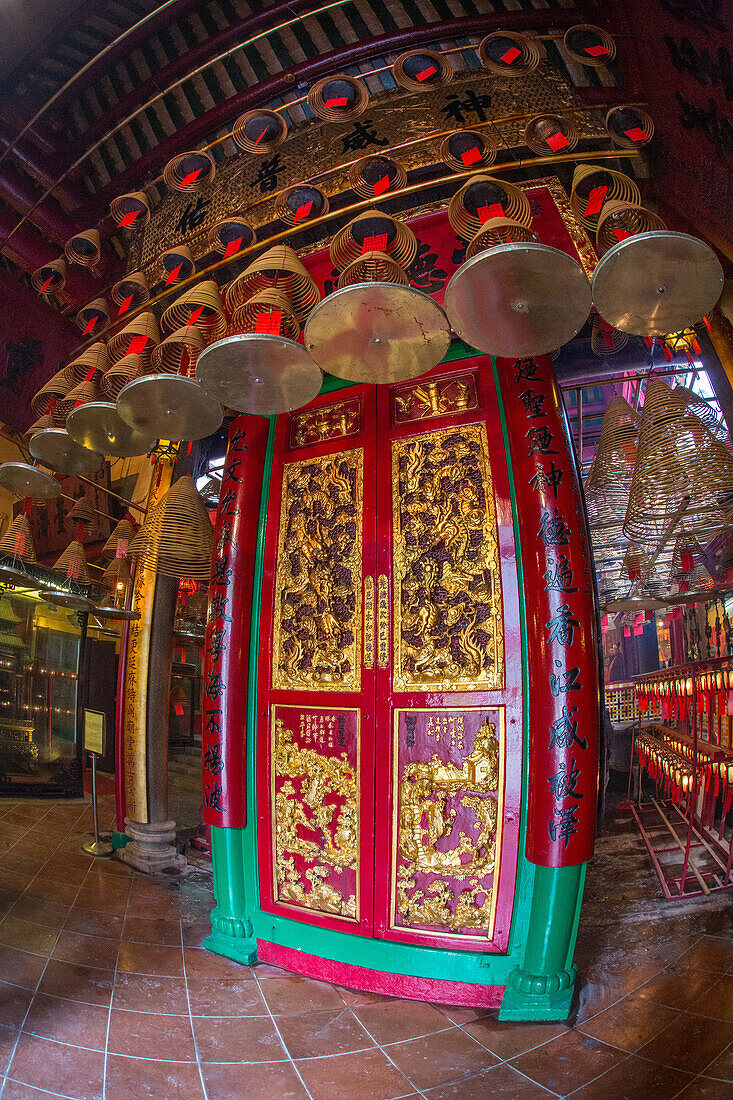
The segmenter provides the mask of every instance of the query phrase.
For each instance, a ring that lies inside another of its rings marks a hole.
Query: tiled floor
[[[494,1014],[383,998],[293,976],[264,964],[246,969],[201,949],[211,902],[210,875],[198,868],[184,877],[147,878],[112,860],[90,860],[80,850],[81,834],[90,827],[90,808],[83,803],[0,802],[0,1076],[0,1100],[30,1100],[57,1096],[88,1100],[301,1100],[377,1100],[421,1096],[434,1100],[482,1100],[495,1096],[531,1100],[552,1096],[610,1100],[719,1100],[733,1096],[733,949],[730,902],[723,897],[703,905],[664,906],[639,840],[621,817],[599,844],[599,856],[591,868],[578,950],[581,977],[572,1025],[499,1024]],[[103,821],[111,823],[112,799],[103,798]]]

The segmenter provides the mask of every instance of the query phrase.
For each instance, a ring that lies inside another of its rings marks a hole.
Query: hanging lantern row
[[[640,762],[640,766],[644,768],[652,779],[663,787],[665,795],[676,803],[680,802],[683,796],[692,791],[695,778],[695,767],[684,757],[675,752],[663,741],[644,731],[635,738],[634,746]]]

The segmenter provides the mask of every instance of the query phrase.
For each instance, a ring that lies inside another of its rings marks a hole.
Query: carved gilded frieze
[[[358,397],[345,401],[340,401],[325,405],[321,405],[316,408],[289,413],[288,445],[291,450],[325,443],[359,434],[362,428],[361,401]]]
[[[427,380],[414,383],[393,390],[393,422],[398,425],[415,421],[462,413],[478,408],[478,399],[475,374],[471,371],[465,374]]]

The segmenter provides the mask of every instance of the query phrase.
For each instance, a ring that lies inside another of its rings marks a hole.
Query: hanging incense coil
[[[542,157],[569,153],[576,147],[579,139],[578,131],[574,121],[570,117],[566,117],[559,114],[549,113],[535,116],[527,124],[524,131],[524,141],[530,150]]]
[[[318,217],[328,212],[329,206],[328,199],[322,191],[308,184],[298,184],[279,193],[275,205],[275,215],[289,225],[304,223],[310,219]]]
[[[600,214],[605,204],[610,201],[619,201],[636,205],[641,205],[641,196],[637,185],[627,176],[614,170],[599,166],[582,164],[575,167],[570,198],[571,207],[576,218],[585,229],[591,232],[596,231]]]
[[[95,272],[101,258],[101,242],[99,233],[96,227],[74,235],[65,243],[64,252],[67,259],[71,262]]]
[[[209,246],[216,252],[225,255],[234,255],[253,244],[255,239],[255,232],[249,223],[239,216],[230,216],[215,223],[209,232],[208,237]]]
[[[240,333],[265,331],[269,334],[281,335],[297,342],[302,327],[293,312],[286,294],[273,288],[267,288],[253,296],[235,310],[232,316],[231,332]],[[269,317],[271,321],[265,324],[261,322],[261,317]]]
[[[497,145],[492,139],[477,131],[467,130],[461,130],[448,135],[443,141],[440,147],[440,155],[446,165],[454,171],[461,172],[470,169],[474,171],[489,167],[495,161],[497,153]]]
[[[592,523],[603,527],[602,541],[620,540],[627,509],[634,466],[636,460],[641,416],[621,396],[613,396],[609,401],[602,423],[598,447],[585,484],[586,499],[592,501],[594,517]]]
[[[623,148],[642,148],[650,142],[654,134],[654,124],[647,112],[638,107],[627,105],[619,105],[610,109],[607,113],[605,119],[606,130],[614,143]]]
[[[124,306],[130,310],[135,310],[149,301],[150,293],[146,277],[143,272],[138,271],[127,275],[113,286],[111,290],[112,300],[120,307]]]
[[[69,363],[66,369],[73,382],[82,382],[91,370],[104,372],[110,364],[107,345],[98,341],[84,350],[80,355]]]
[[[74,540],[66,548],[52,567],[53,571],[69,579],[75,580],[81,583],[92,583],[86,559],[84,548],[81,542]]]
[[[170,190],[186,193],[197,193],[203,190],[213,181],[216,169],[214,160],[209,153],[201,150],[194,150],[179,154],[170,160],[163,171],[163,179]]]
[[[478,49],[479,58],[484,68],[497,75],[513,77],[524,76],[536,69],[540,61],[540,53],[537,43],[532,39],[520,33],[507,31],[499,31],[488,35],[481,42]]]
[[[91,332],[96,334],[104,330],[109,322],[109,311],[105,299],[97,298],[88,303],[77,313],[76,320],[83,333],[87,334]]]
[[[343,271],[339,277],[337,285],[338,289],[348,286],[368,282],[391,283],[405,286],[409,285],[409,280],[403,268],[391,257],[381,252],[374,251],[365,253],[350,263]]]
[[[423,49],[408,51],[400,55],[393,64],[392,73],[397,84],[409,91],[420,91],[426,88],[432,89],[445,86],[454,79],[454,69],[448,58],[437,52]]]
[[[493,218],[484,223],[469,243],[466,252],[466,259],[499,244],[532,242],[538,240],[536,234],[530,229],[520,223],[507,218]]]
[[[523,191],[511,183],[482,174],[478,174],[470,178],[456,193],[450,201],[448,210],[449,220],[456,234],[466,241],[470,241],[485,222],[494,217],[502,217],[530,228],[532,218],[529,200]]]
[[[714,406],[692,390],[682,385],[676,385],[672,391],[673,397],[678,399],[686,409],[695,414],[714,435],[721,437],[727,433],[725,421],[721,424]]]
[[[28,564],[36,564],[37,560],[28,516],[24,513],[20,513],[14,519],[0,540],[0,555],[6,555],[22,561]]]
[[[628,334],[620,331],[605,323],[599,316],[595,315],[592,320],[591,329],[591,348],[594,354],[601,358],[619,352],[628,342]]]
[[[348,174],[349,183],[353,190],[362,197],[369,199],[376,198],[383,194],[393,192],[402,189],[407,183],[407,173],[403,167],[392,158],[380,155],[372,155],[361,158],[350,167]]]
[[[110,590],[117,590],[121,587],[126,589],[129,584],[131,579],[131,574],[129,564],[125,558],[114,558],[106,568],[99,582],[101,586]]]
[[[36,432],[55,426],[53,424],[52,416],[48,413],[43,415],[32,424],[24,433],[23,437],[28,443]]]
[[[110,338],[107,347],[110,360],[114,363],[126,356],[132,354],[140,355],[145,369],[149,367],[151,360],[153,349],[160,341],[160,332],[157,319],[150,310],[139,314],[122,329]]]
[[[119,359],[103,374],[99,382],[99,388],[102,394],[110,401],[115,401],[121,390],[127,383],[140,376],[145,370],[142,356],[138,354],[130,354]]]
[[[31,410],[37,417],[47,412],[50,400],[62,398],[75,385],[73,376],[67,367],[56,373],[31,399]]]
[[[110,213],[119,228],[127,228],[133,230],[141,228],[148,224],[151,214],[148,196],[143,192],[140,191],[121,195],[111,201],[110,208]]]
[[[563,45],[565,50],[572,59],[582,65],[600,68],[612,61],[616,55],[616,46],[613,38],[603,29],[591,24],[578,24],[568,28],[563,37]]]
[[[225,296],[227,310],[232,313],[252,296],[267,288],[283,290],[288,296],[295,316],[302,322],[320,300],[320,293],[315,282],[294,251],[286,245],[277,245],[263,253],[228,286]]]
[[[181,327],[166,338],[154,349],[152,357],[152,366],[154,370],[161,373],[180,374],[190,377],[195,377],[195,366],[199,354],[206,345],[206,341],[197,324]]]
[[[193,275],[196,270],[195,264],[190,250],[187,245],[181,244],[161,254],[160,260],[162,265],[165,286],[173,285],[178,282],[184,281]]]
[[[354,119],[363,114],[369,102],[369,94],[365,84],[345,74],[337,74],[320,79],[312,86],[307,95],[307,103],[315,115],[326,121],[346,121]]]
[[[83,494],[77,501],[71,509],[69,513],[69,518],[76,522],[89,526],[95,522],[96,517],[96,513],[87,497]]]
[[[237,146],[245,152],[257,155],[269,154],[286,139],[288,132],[287,122],[279,112],[259,108],[243,113],[234,123],[231,136]]]
[[[129,542],[133,539],[136,532],[133,524],[128,518],[124,518],[116,524],[102,548],[102,556],[113,556],[118,560],[123,558],[127,555]]]
[[[31,282],[34,289],[39,293],[60,293],[63,289],[65,284],[66,264],[63,256],[44,264],[33,272],[31,276]]]
[[[391,216],[376,209],[360,214],[338,231],[331,243],[329,251],[331,261],[334,267],[341,270],[359,258],[365,251],[382,253],[392,258],[400,267],[405,268],[411,264],[417,253],[417,241],[410,228]]]
[[[161,575],[179,578],[186,577],[208,584],[210,576],[214,531],[205,505],[190,477],[180,477],[150,513],[130,545],[129,553],[138,555],[146,567]]]
[[[97,379],[101,376],[97,373],[95,377],[86,379],[70,390],[57,404],[52,415],[55,426],[62,426],[73,409],[90,401],[99,401]]]
[[[198,327],[207,343],[223,337],[227,330],[227,322],[217,284],[212,280],[205,280],[188,290],[165,310],[161,319],[163,328],[171,333],[191,323]],[[192,321],[193,314],[197,318]]]
[[[666,226],[662,219],[641,205],[614,200],[605,204],[600,214],[596,234],[596,251],[599,257],[627,237],[655,230],[664,230]]]

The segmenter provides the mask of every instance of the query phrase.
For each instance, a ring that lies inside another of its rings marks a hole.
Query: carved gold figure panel
[[[363,450],[357,449],[284,466],[277,567],[274,629],[273,687],[278,689],[336,691],[359,691],[361,678]]]
[[[472,424],[394,441],[392,461],[394,612],[394,651],[393,682],[395,691],[455,691],[500,689],[504,681],[503,615],[496,516],[485,426]]]

